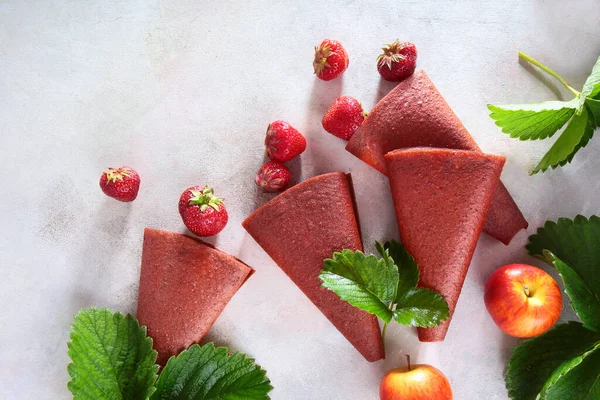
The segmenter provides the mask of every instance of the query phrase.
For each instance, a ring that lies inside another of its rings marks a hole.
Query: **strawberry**
[[[99,184],[103,192],[108,196],[123,202],[130,202],[136,199],[139,190],[140,182],[140,177],[136,171],[128,167],[122,167],[118,168],[109,168],[102,173]]]
[[[415,45],[410,42],[401,42],[397,40],[392,43],[386,45],[382,48],[383,52],[377,59],[377,69],[383,79],[390,81],[400,81],[413,74],[416,67],[417,51]]]
[[[350,96],[343,96],[338,98],[337,98],[327,111],[322,120],[322,125],[326,131],[336,136],[345,140],[349,140],[365,119],[366,114],[363,110],[361,104],[354,98]]]
[[[268,126],[266,135],[265,144],[267,149],[267,153],[270,159],[274,161],[285,162],[301,154],[306,149],[306,140],[302,134],[285,121],[279,120],[273,122]]]
[[[185,190],[182,194],[179,201],[179,212],[185,225],[190,231],[199,236],[209,236],[216,235],[224,228],[228,221],[228,214],[221,198],[216,197],[212,188],[198,186],[194,186]]]
[[[275,192],[283,190],[289,185],[291,176],[289,169],[282,163],[275,161],[270,161],[261,166],[255,178],[255,182],[259,189],[264,192]]]
[[[321,44],[315,47],[315,55],[313,63],[314,72],[319,79],[326,81],[331,80],[341,75],[346,69],[349,63],[349,59],[347,53],[341,44],[341,43],[335,40],[326,39],[321,42]]]

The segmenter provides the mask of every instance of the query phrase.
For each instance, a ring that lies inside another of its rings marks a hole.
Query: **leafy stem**
[[[381,335],[382,339],[383,347],[385,353],[385,337],[388,325],[390,324],[386,322],[383,327]]]
[[[387,330],[387,326],[390,324],[387,322],[385,322],[381,334],[384,352],[385,352],[385,335]],[[388,310],[392,311],[394,308],[396,304],[396,302],[394,300],[390,302],[388,309]],[[396,299],[397,293],[397,285],[396,287],[393,299]]]
[[[544,71],[554,77],[570,91],[576,96],[579,97],[581,93],[572,87],[557,73],[548,67],[521,51],[519,51],[518,54],[520,58],[536,66]]]

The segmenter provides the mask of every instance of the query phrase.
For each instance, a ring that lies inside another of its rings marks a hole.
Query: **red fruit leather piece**
[[[471,136],[424,71],[420,70],[400,83],[386,96],[378,102],[348,143],[346,150],[386,175],[385,154],[396,149],[419,147],[443,148],[481,151]],[[504,185],[500,183],[496,190],[489,213],[484,226],[484,231],[507,245],[519,230],[527,228],[528,224]]]
[[[332,257],[333,253],[344,249],[363,250],[359,227],[357,222],[350,178],[342,172],[327,174],[311,178],[287,190],[257,210],[242,223],[244,227],[265,251],[359,352],[369,361],[376,361],[384,358],[384,351],[378,322],[376,317],[343,301],[332,291],[321,287],[322,282],[318,277],[323,267],[324,259]]]
[[[158,353],[157,363],[164,366],[170,357],[179,353],[193,344],[201,341],[230,300],[254,270],[236,258],[200,240],[176,233],[146,228],[144,232],[144,239],[138,301],[137,317],[141,325],[147,325],[148,334],[153,340],[153,347]]]
[[[442,341],[445,337],[487,213],[505,161],[504,157],[469,151],[423,148],[415,148],[388,153],[385,158],[401,239],[408,252],[415,258],[420,270],[419,285],[441,293],[449,304],[450,318],[437,327],[418,330],[419,339],[425,342]]]

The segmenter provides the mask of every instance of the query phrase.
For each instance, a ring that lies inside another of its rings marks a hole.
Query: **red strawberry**
[[[350,96],[343,96],[336,99],[334,103],[330,107],[322,119],[322,125],[326,131],[336,136],[345,140],[349,140],[360,126],[364,120],[366,115],[363,110],[361,104],[354,98]]]
[[[400,81],[413,74],[416,67],[417,51],[415,45],[410,42],[401,42],[397,40],[392,43],[386,45],[382,48],[383,54],[379,55],[377,59],[377,69],[383,79],[390,81]]]
[[[99,184],[103,192],[108,196],[123,202],[130,202],[136,199],[139,190],[140,182],[140,177],[136,171],[128,167],[122,167],[118,168],[109,168],[102,173]]]
[[[266,192],[275,192],[283,190],[289,185],[291,176],[289,169],[282,163],[275,161],[270,161],[261,166],[255,178],[255,182],[261,191]]]
[[[212,188],[208,188],[199,186],[194,186],[185,190],[182,194],[179,201],[179,212],[186,227],[195,234],[199,236],[209,236],[216,235],[224,228],[228,221],[228,214],[221,198],[216,197]]]
[[[331,80],[341,75],[346,69],[349,63],[349,59],[347,53],[341,44],[341,43],[335,40],[326,39],[321,42],[321,44],[315,47],[315,55],[313,63],[314,71],[318,78],[325,81]]]
[[[271,123],[268,127],[266,135],[265,144],[267,149],[267,153],[270,159],[274,161],[285,162],[301,154],[306,149],[306,140],[302,134],[285,121],[278,120]]]

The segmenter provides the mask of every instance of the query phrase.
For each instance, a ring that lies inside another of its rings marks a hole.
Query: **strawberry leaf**
[[[322,286],[333,291],[343,300],[348,302],[352,305],[377,316],[386,322],[390,322],[393,316],[390,307],[394,299],[398,283],[398,270],[395,264],[386,262],[386,259],[378,259],[373,255],[366,256],[360,251],[343,250],[342,252],[334,252],[332,259],[323,260],[325,268],[318,277],[324,282]]]
[[[585,327],[600,332],[600,217],[592,216],[589,220],[580,215],[573,220],[561,218],[556,222],[547,221],[543,228],[539,228],[535,235],[530,236],[527,248],[530,254],[538,257],[550,263],[557,268],[562,277],[573,308],[582,321]]]
[[[548,400],[555,400],[574,399],[591,400],[600,398],[600,343],[597,343],[592,349],[569,361],[563,364],[555,371],[542,392],[541,398]]]
[[[502,128],[502,132],[509,134],[511,138],[518,138],[521,140],[538,140],[545,139],[552,136],[574,115],[576,106],[576,99],[568,102],[558,101],[553,101],[535,104],[506,105],[500,106],[488,105],[490,116],[495,122],[498,127]]]
[[[570,298],[572,307],[583,322],[585,327],[595,331],[600,332],[600,300],[589,285],[584,281],[580,275],[549,251],[543,250],[544,256],[548,262],[554,266],[558,271],[565,285],[565,291]]]
[[[114,399],[137,400],[146,400],[154,390],[153,385],[157,377],[158,367],[155,363],[157,352],[152,349],[152,339],[146,336],[146,328],[139,325],[138,321],[128,314],[124,316],[118,312],[113,314],[110,310],[93,308],[80,311],[76,316],[68,345],[68,354],[72,361],[67,367],[71,380],[67,385],[76,400],[110,400]]]
[[[152,395],[151,400],[169,399],[192,400],[258,400],[269,399],[268,394],[272,389],[270,381],[266,375],[266,371],[256,364],[253,359],[237,352],[230,355],[228,349],[224,347],[216,347],[211,342],[203,346],[194,345],[180,353],[177,357],[171,357],[156,383],[156,392]]]
[[[540,396],[542,391],[549,392],[556,382],[562,386],[577,380],[581,370],[572,368],[581,362],[573,361],[600,344],[600,333],[590,331],[577,322],[568,322],[570,323],[556,325],[553,329],[535,338],[526,340],[514,349],[507,365],[507,371],[505,379],[510,398],[514,400],[561,399],[582,400],[587,399],[591,400],[596,397],[578,397],[574,396],[556,397],[546,397]],[[567,376],[574,373],[567,382],[561,383],[560,374]],[[553,386],[546,383],[553,380]],[[571,390],[578,390],[571,386]]]
[[[416,327],[430,327],[438,325],[443,321],[449,318],[449,307],[444,297],[440,294],[434,291],[423,288],[411,289],[400,299],[393,313],[396,321],[401,324]]]
[[[600,127],[600,100],[596,100],[591,98],[587,98],[586,101],[586,105],[591,116],[593,116],[595,123],[595,127]]]
[[[600,95],[600,58],[599,56],[593,68],[591,73],[586,80],[582,89],[580,97],[578,103],[578,113],[582,111],[583,106],[588,98],[593,98],[598,95]]]
[[[407,294],[412,289],[416,288],[419,280],[419,270],[416,262],[412,256],[408,252],[403,245],[396,241],[392,240],[385,243],[384,247],[389,253],[394,262],[398,268],[399,278],[398,287],[396,297],[396,302],[400,302]]]
[[[419,272],[416,262],[401,244],[395,241],[391,241],[382,245],[376,241],[376,248],[383,259],[378,259],[373,255],[366,256],[359,251],[344,250],[340,253],[334,253],[333,258],[324,260],[325,269],[321,273],[319,277],[323,282],[323,286],[335,292],[340,298],[361,309],[379,317],[387,324],[393,319],[399,323],[411,326],[428,327],[436,325],[449,317],[449,310],[447,302],[442,295],[428,289],[420,289],[416,288],[418,282]]]
[[[589,118],[587,106],[580,115],[576,115],[570,122],[564,131],[552,146],[532,172],[532,174],[545,171],[550,167],[554,169],[564,165],[572,160],[576,152],[581,148],[586,145],[593,134],[595,122],[593,118]]]

